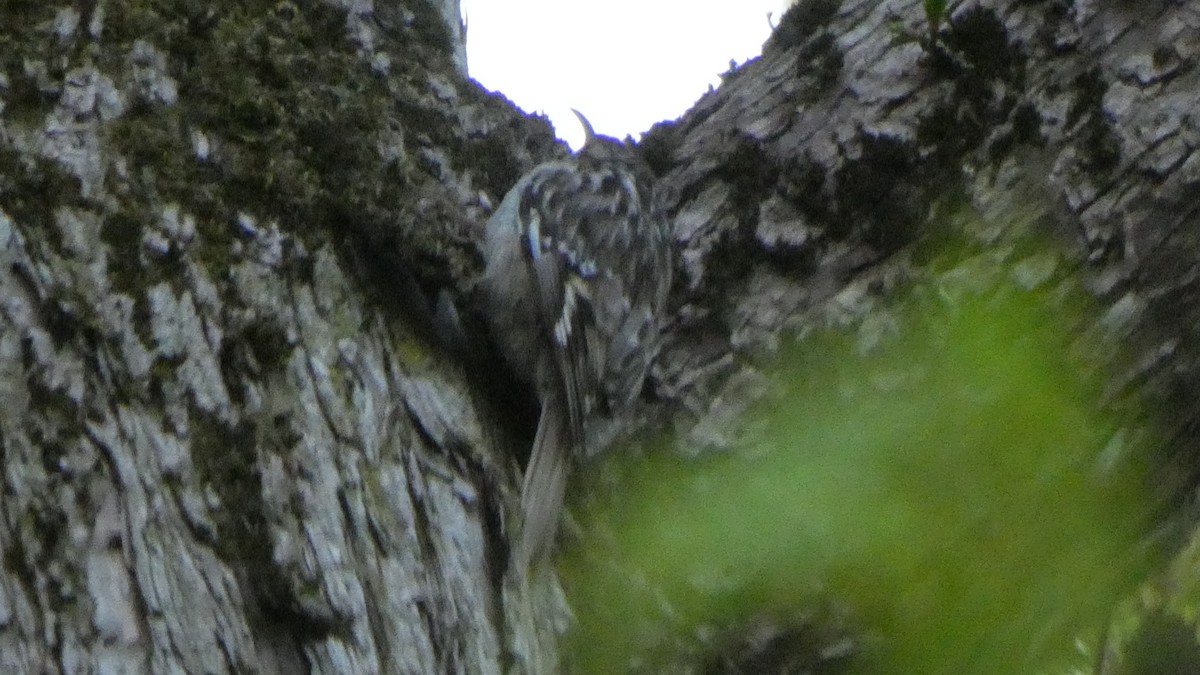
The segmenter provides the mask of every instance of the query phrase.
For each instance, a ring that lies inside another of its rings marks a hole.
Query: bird
[[[537,393],[540,415],[521,489],[522,530],[511,559],[524,570],[549,556],[558,527],[570,471],[577,462],[602,450],[599,428],[626,420],[641,394],[660,345],[667,297],[672,281],[673,260],[669,222],[655,205],[653,174],[630,143],[597,134],[580,111],[573,111],[585,130],[585,143],[575,155],[538,164],[515,183],[487,221],[483,246],[485,265],[480,285],[486,323],[509,368]]]

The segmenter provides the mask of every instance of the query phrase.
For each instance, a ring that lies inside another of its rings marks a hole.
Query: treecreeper
[[[588,121],[576,111],[587,135],[583,147],[570,158],[542,163],[517,180],[487,222],[483,247],[486,265],[480,288],[483,310],[492,336],[513,372],[535,389],[541,411],[521,491],[522,529],[511,562],[525,570],[550,553],[561,516],[570,471],[579,460],[603,449],[602,427],[620,426],[636,405],[658,350],[673,266],[672,241],[667,219],[656,207],[653,174],[631,145],[595,133]]]

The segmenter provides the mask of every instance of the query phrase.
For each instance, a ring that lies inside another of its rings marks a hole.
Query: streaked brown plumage
[[[589,421],[599,417],[620,420],[636,401],[657,351],[664,307],[673,269],[668,225],[654,207],[652,174],[629,147],[614,139],[596,136],[581,114],[588,138],[580,153],[568,159],[542,163],[518,180],[488,221],[485,245],[487,265],[481,288],[492,333],[513,370],[536,387],[542,411],[522,489],[523,531],[513,560],[524,567],[549,552],[558,525],[570,468],[578,457],[598,450],[589,439]]]

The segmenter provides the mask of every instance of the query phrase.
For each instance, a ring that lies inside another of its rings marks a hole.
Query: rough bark
[[[313,2],[210,4],[182,2],[9,3],[0,13],[0,545],[0,668],[5,672],[492,672],[554,663],[552,615],[532,609],[555,601],[503,577],[518,473],[511,433],[455,356],[432,339],[427,298],[441,288],[465,297],[478,267],[474,228],[522,170],[558,152],[547,130],[463,80],[451,12],[425,3]],[[760,360],[817,325],[869,333],[882,297],[903,280],[970,278],[970,266],[931,272],[922,256],[949,204],[971,208],[985,222],[1070,243],[1059,253],[1000,245],[1001,231],[973,232],[975,247],[1032,289],[1084,281],[1107,309],[1103,328],[1126,336],[1138,353],[1113,389],[1151,396],[1165,411],[1182,474],[1189,475],[1197,418],[1197,218],[1200,13],[1191,3],[963,2],[934,46],[902,38],[926,31],[920,1],[807,0],[785,17],[760,58],[737,70],[677,123],[654,130],[644,146],[668,187],[683,271],[671,348],[663,358],[659,407],[677,413],[680,442],[690,448],[729,446],[740,410],[763,390]]]
[[[451,56],[460,50],[437,7],[423,3],[86,3],[7,3],[0,17],[0,456],[4,469],[0,532],[0,670],[7,672],[499,672],[515,640],[529,640],[501,594],[506,524],[518,472],[491,419],[481,412],[458,363],[432,347],[422,288],[454,287],[476,263],[468,225],[481,210],[477,181],[490,193],[552,148],[545,124],[521,132],[517,113],[466,82]]]
[[[676,124],[656,127],[645,144],[666,172],[689,289],[699,300],[684,307],[684,316],[722,317],[703,321],[708,331],[678,332],[689,340],[669,372],[688,373],[687,407],[703,419],[710,401],[743,398],[714,395],[721,386],[744,387],[731,355],[773,351],[782,335],[802,335],[814,326],[857,324],[898,279],[929,274],[922,258],[946,233],[941,222],[964,206],[996,230],[973,234],[977,249],[999,258],[1031,289],[1080,279],[1109,307],[1118,331],[1141,339],[1137,389],[1170,398],[1186,412],[1184,377],[1194,359],[1193,303],[1179,301],[1192,293],[1197,241],[1189,234],[1198,212],[1190,191],[1200,179],[1195,122],[1199,13],[1186,3],[959,2],[935,49],[914,39],[927,29],[920,3],[802,1],[783,20],[760,58],[737,70]],[[996,249],[1005,229],[1052,238],[1065,250]],[[1180,444],[1193,419],[1175,416]],[[964,267],[944,274],[947,279],[973,270]],[[696,349],[695,336],[704,333],[706,348]]]

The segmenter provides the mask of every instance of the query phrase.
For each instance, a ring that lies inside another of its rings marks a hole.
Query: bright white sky
[[[466,24],[469,74],[487,88],[501,92],[527,112],[544,112],[556,126],[558,136],[577,148],[584,135],[569,108],[576,108],[586,115],[598,133],[622,138],[647,131],[656,121],[677,119],[712,85],[719,84],[718,74],[728,70],[731,58],[740,64],[758,53],[788,1],[777,0],[461,0]]]

